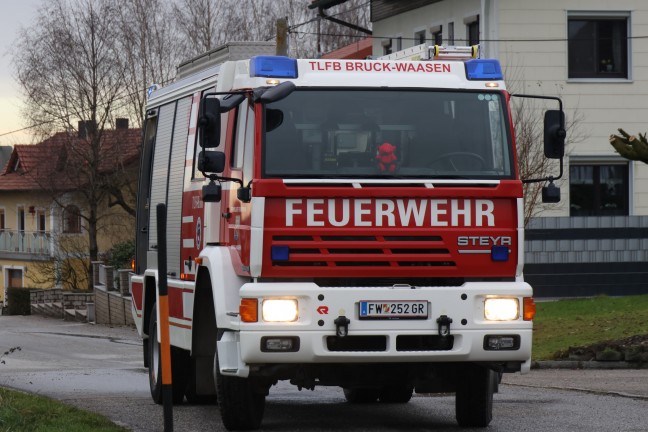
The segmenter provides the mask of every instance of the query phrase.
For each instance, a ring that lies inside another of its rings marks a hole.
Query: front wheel
[[[475,365],[468,365],[459,378],[456,394],[456,418],[459,425],[463,427],[484,427],[488,426],[492,419],[493,394],[496,380],[494,376],[495,372],[489,369]]]
[[[391,385],[384,387],[380,390],[379,400],[384,403],[406,403],[410,401],[412,397],[413,393],[413,386],[404,384],[402,385]]]
[[[218,358],[218,350],[217,348],[214,357],[214,376],[218,403],[223,424],[227,430],[254,430],[259,429],[263,417],[265,406],[265,393],[262,393],[259,388],[255,388],[254,383],[251,378],[242,378],[222,375],[220,371],[220,366]]]
[[[347,402],[355,404],[373,403],[376,402],[380,395],[380,390],[371,388],[344,388],[343,391]]]
[[[158,339],[157,322],[157,314],[156,305],[154,305],[150,315],[149,326],[148,349],[144,351],[148,356],[148,370],[150,390],[153,401],[158,404],[162,404],[163,400],[162,391],[162,365],[161,346]],[[174,404],[178,404],[182,403],[187,383],[186,378],[186,373],[188,357],[188,352],[171,346],[172,389],[172,399]]]

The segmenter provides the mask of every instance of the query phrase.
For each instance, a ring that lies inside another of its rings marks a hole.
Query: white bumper
[[[531,286],[522,282],[487,283],[467,283],[460,287],[320,287],[311,283],[250,283],[243,285],[240,291],[240,298],[255,298],[260,300],[270,298],[296,298],[300,307],[298,321],[287,323],[264,323],[259,309],[259,323],[239,323],[236,338],[240,356],[234,368],[240,369],[242,365],[296,363],[367,363],[390,362],[521,362],[523,371],[529,367],[531,354],[532,322],[520,319],[504,322],[486,321],[484,317],[484,302],[487,297],[500,296],[518,298],[522,308],[523,298],[532,296]],[[427,300],[429,313],[426,319],[405,320],[399,319],[377,320],[362,320],[359,316],[359,301],[416,301]],[[373,336],[377,340],[384,340],[384,346],[367,350],[362,349],[340,350],[329,345],[330,338],[336,336],[335,318],[343,315],[349,319],[348,337]],[[452,319],[450,330],[453,342],[449,348],[437,349],[412,349],[411,345],[398,343],[399,339],[420,335],[437,337],[439,333],[437,320],[442,314]],[[293,352],[264,352],[261,347],[264,337],[298,337],[299,349]],[[488,335],[513,335],[519,338],[519,346],[512,350],[493,351],[484,349],[484,338]]]

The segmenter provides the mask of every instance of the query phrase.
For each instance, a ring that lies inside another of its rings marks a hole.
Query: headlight
[[[267,322],[289,322],[296,321],[298,317],[298,302],[294,299],[265,299],[262,304],[262,312],[263,320]]]
[[[519,315],[519,303],[517,298],[487,298],[485,301],[485,319],[492,321],[510,321],[518,319]]]

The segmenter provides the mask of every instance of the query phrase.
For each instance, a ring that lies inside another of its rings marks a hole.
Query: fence
[[[94,286],[94,310],[96,323],[101,324],[134,326],[134,323],[131,310],[132,306],[131,296],[129,291],[128,278],[129,270],[115,270],[113,267],[104,265],[100,262],[93,262]]]
[[[0,230],[0,251],[16,253],[26,253],[44,255],[51,255],[51,250],[50,233],[46,231],[26,231]]]

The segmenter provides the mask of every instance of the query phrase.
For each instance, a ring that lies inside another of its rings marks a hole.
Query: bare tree
[[[124,108],[128,118],[133,119],[137,127],[142,127],[144,123],[145,107],[148,87],[154,84],[164,85],[172,81],[175,75],[177,66],[182,59],[179,35],[174,29],[173,20],[169,3],[161,0],[119,0],[118,16],[120,37],[116,41],[117,58],[123,65],[125,84],[127,91],[125,98]]]
[[[105,131],[119,111],[121,101],[129,91],[126,85],[124,62],[120,60],[115,42],[119,37],[119,15],[117,5],[111,0],[53,0],[39,10],[35,25],[19,34],[13,58],[18,82],[22,89],[26,104],[25,118],[33,125],[49,124],[52,130],[65,130],[66,134],[58,134],[58,141],[62,140],[58,161],[59,169],[43,186],[62,207],[60,196],[73,189],[79,198],[88,238],[88,258],[97,261],[99,250],[97,238],[101,220],[100,207],[120,185],[110,181],[116,178],[122,181],[126,176],[114,175],[113,169],[118,169],[123,160],[112,161],[126,153],[118,139],[106,148]],[[130,214],[134,214],[134,203],[118,197],[113,202],[121,206]],[[32,173],[38,181],[43,181],[42,170],[52,169],[45,163],[39,175],[38,170]],[[75,132],[75,121],[79,126],[81,141]]]
[[[317,16],[319,11],[308,8],[310,0],[179,0],[172,8],[178,30],[182,35],[185,43],[184,50],[188,57],[197,55],[230,41],[265,41],[274,39],[276,32],[276,22],[278,18],[288,18],[290,30],[290,55],[297,57],[312,57],[348,44],[368,35]],[[365,28],[370,27],[369,16],[369,2],[365,0],[352,0],[329,10],[327,14],[337,19]]]

